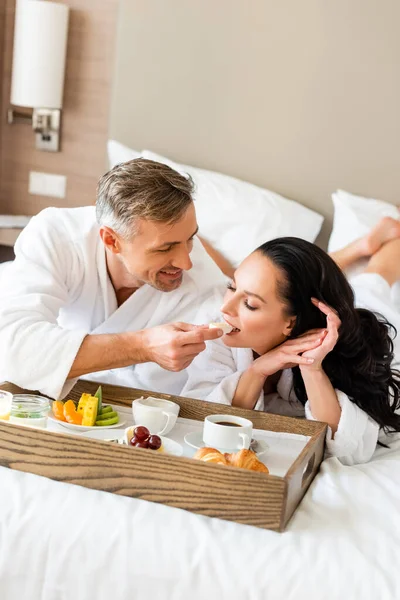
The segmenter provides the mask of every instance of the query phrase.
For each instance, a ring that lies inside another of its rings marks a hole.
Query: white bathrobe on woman
[[[198,356],[188,368],[188,380],[182,392],[183,396],[225,404],[231,404],[241,375],[254,362],[252,349],[232,348],[225,346],[221,339],[208,343],[206,350]],[[378,424],[356,405],[340,390],[335,390],[342,410],[338,428],[333,439],[331,429],[328,428],[326,440],[326,456],[335,456],[343,463],[348,465],[369,461],[376,447],[378,440],[389,444],[393,434],[386,436],[379,428]],[[386,280],[375,274],[361,274],[350,282],[355,293],[356,306],[369,309],[384,316],[400,332],[400,313],[391,299],[391,290]],[[267,395],[262,391],[254,409],[288,416],[314,419],[308,401],[304,407],[294,394],[292,383],[292,371],[288,369],[283,371],[277,385],[277,392]],[[221,320],[210,305],[204,305],[204,314],[198,313],[201,320]],[[400,361],[400,336],[394,338],[395,354],[392,367],[398,370]]]
[[[161,292],[145,284],[118,308],[115,293],[107,272],[105,249],[100,237],[94,207],[71,209],[48,208],[33,219],[21,234],[15,246],[16,260],[5,268],[0,284],[0,380],[7,380],[27,389],[38,390],[54,398],[63,398],[77,381],[66,379],[85,335],[134,331],[176,321],[193,322],[197,310],[216,286],[225,284],[225,278],[204,250],[199,240],[195,239],[192,254],[193,268],[184,274],[181,286],[173,292]],[[87,377],[93,380],[173,394],[180,394],[188,376],[184,370],[180,373],[166,371],[153,362],[95,373]]]

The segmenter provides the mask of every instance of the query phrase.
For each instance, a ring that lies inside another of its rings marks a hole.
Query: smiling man
[[[192,196],[193,186],[191,181],[165,165],[144,159],[137,159],[117,166],[102,177],[99,183],[96,206],[72,209],[46,209],[33,219],[20,236],[15,247],[16,259],[8,270],[0,292],[0,377],[28,389],[35,389],[53,397],[64,397],[79,377],[179,395],[186,381],[185,369],[197,354],[205,349],[205,342],[220,336],[222,331],[192,326],[198,308],[215,289],[224,284],[225,278],[205,251],[196,236],[198,228]]]

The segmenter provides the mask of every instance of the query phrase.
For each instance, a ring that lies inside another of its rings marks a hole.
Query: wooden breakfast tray
[[[153,396],[172,400],[181,406],[180,417],[201,421],[209,414],[233,414],[249,418],[257,429],[298,434],[311,437],[284,477],[263,474],[247,470],[206,463],[188,458],[163,455],[149,450],[130,448],[115,444],[76,436],[72,432],[63,434],[25,427],[21,436],[21,427],[0,421],[0,465],[6,467],[85,487],[155,502],[205,515],[278,531],[283,531],[316,474],[323,457],[326,427],[323,423],[274,415],[159,393],[102,384],[104,402],[130,407],[132,401],[141,396]],[[67,397],[78,400],[83,392],[95,393],[98,383],[80,380]],[[24,393],[16,386],[5,382],[0,388],[15,393]]]

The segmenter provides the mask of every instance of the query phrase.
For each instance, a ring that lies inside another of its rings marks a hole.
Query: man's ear
[[[290,336],[294,327],[296,323],[296,317],[290,317],[287,322],[285,327],[284,334],[286,337]]]
[[[119,254],[121,251],[121,245],[120,240],[117,234],[110,228],[106,226],[100,226],[100,236],[106,249],[115,254]]]

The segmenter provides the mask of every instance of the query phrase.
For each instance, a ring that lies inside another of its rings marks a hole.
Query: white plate
[[[184,439],[187,444],[193,448],[198,449],[206,446],[202,438],[202,431],[195,431],[185,435]],[[263,440],[255,435],[254,438],[257,442],[257,446],[256,455],[259,457],[263,456],[269,449],[269,445]],[[215,448],[222,452],[236,452],[240,449],[234,448],[229,449],[225,448]]]
[[[113,411],[114,409],[118,414],[120,419],[119,422],[113,425],[103,426],[84,426],[70,423],[56,419],[50,410],[48,415],[48,419],[57,424],[70,430],[73,430],[77,432],[83,432],[91,430],[103,430],[116,428],[120,428],[125,425],[126,421],[121,418],[121,414],[113,407]]]
[[[123,444],[124,442],[124,429],[119,430],[115,429],[112,431],[106,430],[102,427],[93,427],[91,430],[81,433],[81,437],[84,437],[97,440],[117,442]]]
[[[159,436],[162,442],[162,448],[164,452],[160,452],[170,455],[178,456],[182,456],[183,452],[182,446],[177,442],[168,438],[163,436]],[[125,444],[128,444],[130,439],[133,435],[133,431],[135,426],[130,427],[126,428],[123,435]]]

